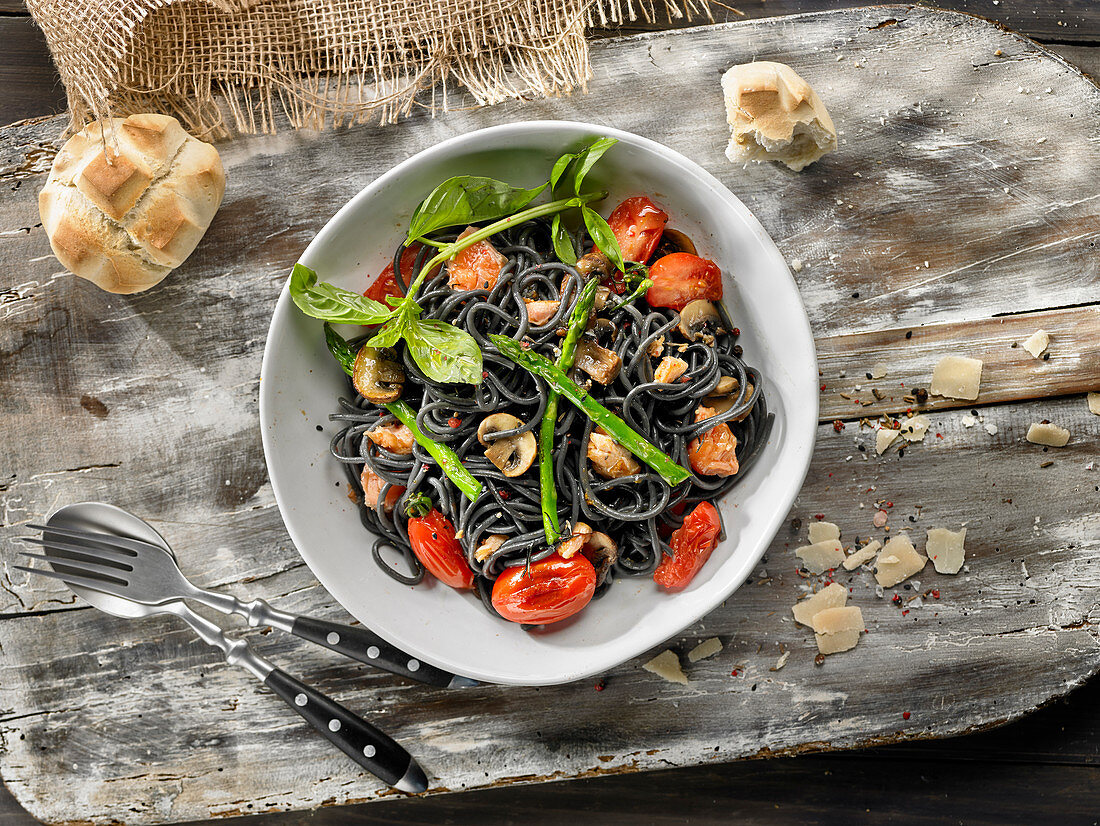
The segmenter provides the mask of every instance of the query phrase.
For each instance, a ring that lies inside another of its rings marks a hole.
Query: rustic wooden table
[[[875,478],[901,502],[904,494],[907,515],[920,518],[913,506],[922,503],[959,521],[975,520],[975,586],[952,583],[954,602],[944,603],[947,624],[939,632],[923,627],[919,637],[901,635],[888,616],[878,617],[876,631],[894,646],[918,645],[914,652],[946,664],[945,648],[971,646],[957,632],[972,626],[974,635],[996,640],[974,640],[974,649],[985,652],[957,672],[913,671],[885,657],[878,660],[895,673],[873,674],[854,666],[852,680],[875,680],[880,699],[864,697],[875,710],[846,709],[842,716],[859,719],[870,734],[841,727],[834,745],[859,744],[957,732],[1011,718],[1059,694],[1095,670],[1096,579],[1087,568],[1097,555],[1097,480],[1080,470],[1088,457],[1096,458],[1096,426],[1084,412],[1080,393],[1097,375],[1097,270],[1091,245],[1100,233],[1096,211],[1088,206],[1096,196],[1096,178],[1038,184],[1033,177],[1044,168],[1023,152],[1004,182],[1018,191],[1049,196],[1037,205],[1024,203],[1028,218],[1005,207],[1007,225],[1034,229],[1035,238],[995,238],[994,223],[987,245],[1016,260],[1002,267],[968,251],[956,262],[950,248],[927,253],[933,264],[907,279],[899,269],[890,273],[907,300],[848,306],[843,299],[875,273],[862,272],[853,258],[840,271],[828,269],[831,252],[811,240],[836,230],[790,219],[773,208],[774,201],[754,191],[753,183],[768,183],[759,170],[732,187],[761,217],[789,258],[799,254],[808,266],[798,279],[811,308],[811,318],[826,334],[818,338],[821,367],[831,385],[822,396],[823,438],[813,472],[820,477],[840,469],[853,440],[828,435],[830,418],[858,419],[847,398],[861,381],[857,367],[882,358],[892,361],[907,384],[926,375],[933,348],[969,339],[990,350],[991,375],[981,402],[985,420],[997,423],[1003,435],[995,453],[988,443],[975,451],[973,433],[958,426],[958,413],[941,415],[950,451],[922,454],[923,445],[909,451],[904,466],[879,464]],[[905,744],[846,754],[803,756],[795,759],[720,764],[723,755],[752,754],[751,743],[693,716],[715,707],[687,696],[680,698],[685,715],[724,747],[703,765],[670,771],[595,778],[602,771],[580,771],[584,757],[559,754],[563,777],[591,777],[558,784],[506,788],[411,801],[396,801],[325,809],[313,816],[293,813],[266,816],[269,821],[360,820],[367,822],[471,822],[496,819],[562,822],[575,819],[577,811],[597,812],[608,822],[724,822],[734,816],[749,822],[789,822],[797,817],[808,822],[894,820],[940,822],[948,815],[962,822],[1093,822],[1100,807],[1100,787],[1096,773],[1100,716],[1094,709],[1099,690],[1086,686],[1069,700],[995,731],[952,740]],[[50,794],[55,804],[39,800],[36,809],[54,820],[72,820],[105,805],[121,820],[119,804],[129,793],[142,808],[132,820],[174,820],[171,797],[165,798],[164,811],[156,811],[157,799],[147,793],[151,786],[192,790],[202,785],[181,774],[157,773],[164,761],[133,751],[131,734],[156,725],[156,707],[172,684],[162,671],[160,684],[139,691],[153,721],[123,720],[108,714],[82,716],[75,699],[86,695],[93,706],[112,686],[60,686],[49,682],[63,675],[87,680],[87,665],[65,664],[75,653],[55,637],[87,633],[88,613],[66,610],[58,593],[29,590],[24,580],[3,580],[11,596],[2,609],[5,630],[5,655],[0,691],[6,691],[0,723],[6,754],[5,781],[19,783],[22,795],[43,793],[34,780],[51,775],[60,782]],[[62,303],[60,294],[35,301],[56,268],[26,254],[35,245],[14,222],[0,227],[0,256],[8,267],[0,305],[7,304],[12,327],[0,331],[6,386],[15,389],[14,398],[34,398],[31,415],[46,414],[49,405],[56,405],[67,426],[84,429],[97,417],[89,407],[67,410],[80,401],[50,388],[44,377],[14,372],[30,364],[20,353],[37,349],[37,334],[62,331],[64,325],[51,327],[51,311]],[[12,12],[0,18],[0,39],[8,46],[0,57],[0,123],[51,111],[61,103],[43,50],[26,18],[0,0],[0,9]],[[992,16],[1030,32],[1085,70],[1100,66],[1100,21],[1088,2],[1060,3],[1043,10],[1035,4],[1004,0],[1000,3],[960,2],[955,7]],[[39,451],[12,445],[12,471],[0,466],[0,494],[5,496],[4,526],[23,521],[26,507],[41,509],[55,492],[81,491],[81,475],[96,474],[120,485],[133,478],[131,469],[38,466],[28,459]],[[270,496],[263,492],[262,470],[252,466],[258,458],[248,453],[232,471],[231,502],[220,503],[224,514],[232,514],[232,535],[254,528],[271,529]],[[1039,476],[1039,459],[1020,452],[1018,437],[1028,421],[1053,412],[1071,422],[1079,434],[1070,453],[1053,456],[1057,464]],[[202,649],[169,624],[156,627],[155,647],[162,657],[167,645],[198,688],[208,681],[214,692],[234,683]],[[1096,112],[1087,87],[1067,76],[1062,79],[1074,84],[1073,102],[1094,122],[1077,130],[1087,141],[1079,145],[1071,128],[1063,135],[1050,134],[1050,142],[1076,153],[1082,175],[1096,173]],[[1063,344],[1041,371],[1009,351],[1008,342],[1025,337],[1035,326],[1047,326]],[[794,515],[805,518],[819,507],[855,522],[855,498],[829,493],[830,483],[812,478]],[[808,720],[803,731],[778,735],[765,724],[748,739],[791,751],[813,750],[827,744],[811,742],[827,721]],[[86,771],[97,771],[105,756],[84,754],[82,746],[116,741],[123,761],[133,760],[134,772],[81,781],[83,760]],[[268,572],[276,596],[298,595],[303,604],[322,605],[306,571],[281,570]],[[739,597],[743,608],[784,610],[797,581],[785,565],[772,598],[759,591]],[[611,698],[616,690],[665,699],[660,685],[638,678],[635,666],[614,671],[604,696]],[[753,16],[856,5],[851,3],[769,1],[738,4],[741,10]],[[307,661],[334,692],[348,692],[358,678],[355,671],[321,658]],[[923,689],[941,699],[940,709],[929,708],[916,726],[882,720],[885,708],[901,717],[902,705],[921,699]],[[132,645],[101,654],[104,666],[125,664],[149,675],[148,651]],[[1036,66],[1062,71],[1014,39],[1014,64],[1006,60],[1004,82],[1016,71],[1033,72]],[[7,150],[47,141],[48,129],[39,124],[5,132]],[[785,695],[765,666],[759,668],[759,709],[769,709]],[[223,814],[247,813],[261,807],[280,806],[279,800],[242,796],[235,806],[219,802],[209,810]],[[294,257],[297,237],[280,242],[270,266],[272,274]],[[34,679],[52,694],[34,709],[19,696],[19,688],[35,687]],[[669,752],[666,764],[701,763],[701,743],[695,743],[681,753]],[[733,610],[716,612],[714,630],[741,637]],[[387,702],[401,685],[386,678],[371,681],[370,695]],[[811,667],[792,659],[789,679],[812,687],[816,678]],[[317,779],[304,770],[301,780],[334,787],[333,799],[345,800],[356,795],[340,791],[342,777]],[[643,736],[666,748],[678,735],[657,730],[647,716]],[[738,646],[730,642],[735,656],[755,662],[757,636],[750,636]],[[1034,580],[1017,592],[1010,569],[1016,570],[1024,558]],[[28,818],[6,797],[0,815],[5,821],[24,822]],[[703,675],[703,694],[723,691],[716,667]],[[96,302],[95,294],[62,281],[60,289],[74,291],[69,298]],[[13,176],[9,165],[5,184],[37,186],[40,177]],[[1006,560],[992,537],[1006,531],[1014,549]],[[835,483],[837,490],[846,490],[869,476],[863,470]],[[632,761],[613,755],[605,762],[611,771],[630,770]],[[28,411],[9,399],[7,422],[14,423]],[[945,707],[942,701],[951,682],[957,683],[958,705]],[[613,45],[605,54],[629,65],[630,51]],[[1040,603],[1042,609],[1016,608],[1022,592]],[[260,513],[242,520],[237,505],[258,504]],[[958,271],[979,264],[987,277],[959,276]],[[624,745],[632,739],[620,726],[607,737]],[[726,726],[745,725],[745,712],[731,711]],[[138,304],[123,314],[130,320],[154,308]],[[925,121],[908,110],[908,128],[928,128]],[[93,333],[80,332],[79,341],[111,346]],[[23,210],[34,201],[17,195],[5,202]],[[767,638],[768,646],[799,636],[788,631]],[[517,741],[501,731],[498,736],[505,749],[515,749]],[[904,351],[908,328],[922,346]],[[296,805],[313,800],[308,792],[282,802]],[[832,689],[844,673],[833,670],[824,680]],[[586,700],[584,713],[598,722],[600,712]],[[15,161],[27,168],[27,152],[23,158],[0,158],[0,167]],[[908,681],[918,676],[925,685],[896,685],[897,675]],[[237,766],[200,766],[201,771],[234,771]],[[794,538],[781,536],[772,555],[778,554]],[[64,452],[50,446],[41,450],[52,461]],[[969,605],[979,619],[969,626],[963,617]],[[199,805],[192,797],[180,809],[193,814]],[[78,726],[91,724],[96,730],[83,740]],[[207,582],[222,581],[213,567],[204,573]],[[215,755],[229,754],[215,742],[205,747]],[[1044,528],[1032,527],[1032,514],[1043,514]],[[930,128],[958,128],[951,117]],[[921,101],[907,99],[893,114],[900,113]],[[217,715],[219,703],[212,695],[207,715]],[[831,221],[844,221],[844,212],[830,208]],[[685,638],[707,636],[706,630],[695,627]],[[986,488],[993,479],[1001,483],[1004,494]],[[242,172],[249,174],[247,155],[237,160]],[[890,409],[890,401],[882,401],[868,412]],[[798,204],[787,200],[785,208],[797,217]],[[662,41],[674,56],[679,41]],[[882,14],[877,22],[899,18],[905,14]],[[246,322],[259,329],[259,311]],[[931,209],[945,206],[928,193]],[[734,688],[727,696],[741,704],[741,695]],[[130,629],[127,639],[140,640],[143,634]],[[974,473],[974,465],[988,464],[987,472]],[[131,791],[110,792],[108,782]],[[189,528],[183,525],[172,528],[187,537]],[[1019,612],[1020,620],[1004,617],[1005,612]],[[1013,133],[1014,137],[1026,136],[1031,126]],[[508,696],[494,691],[492,703]],[[257,698],[243,698],[244,705],[254,705]],[[504,111],[504,116],[514,119],[518,111]],[[642,767],[660,765],[642,758]],[[5,551],[11,530],[3,533]],[[762,30],[762,44],[772,35]],[[691,743],[690,732],[678,737]],[[584,750],[583,739],[571,743]],[[903,468],[908,481],[897,479]],[[913,527],[929,527],[925,519]],[[741,17],[715,8],[733,19]],[[774,577],[778,565],[769,562]],[[120,702],[130,702],[122,690]],[[720,664],[728,668],[729,654]],[[555,689],[554,697],[568,696]]]

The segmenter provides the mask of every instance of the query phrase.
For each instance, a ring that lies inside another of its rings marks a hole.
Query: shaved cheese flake
[[[774,666],[769,669],[772,671],[777,671],[782,669],[786,664],[789,658],[790,651],[786,651],[781,654]]]
[[[843,561],[843,566],[846,570],[851,571],[860,566],[870,561],[878,552],[881,547],[881,543],[876,539],[861,548],[856,550]]]
[[[796,549],[796,554],[803,562],[805,568],[815,574],[820,574],[840,566],[845,557],[841,543],[837,540],[827,540],[822,542]]]
[[[846,603],[848,594],[847,589],[836,583],[832,583],[816,594],[795,604],[791,609],[796,623],[812,628],[814,616],[819,612],[828,608],[843,607]]]
[[[826,609],[818,613],[814,618],[813,626],[816,640],[820,653],[825,654],[839,653],[854,648],[858,642],[860,634],[865,628],[860,608],[855,606]]]
[[[927,530],[926,554],[932,561],[937,572],[945,574],[957,574],[964,564],[964,543],[966,532],[966,527],[957,532],[939,528],[935,528]]]
[[[1070,439],[1070,432],[1066,429],[1050,423],[1032,423],[1029,427],[1026,436],[1027,441],[1040,445],[1058,447],[1064,447]]]
[[[1094,414],[1100,415],[1100,392],[1091,392],[1087,394],[1087,402],[1089,410]]]
[[[1049,345],[1049,335],[1045,330],[1039,329],[1023,343],[1023,347],[1035,358],[1039,358]]]
[[[692,663],[713,656],[722,650],[723,645],[717,636],[704,640],[688,652],[688,660]]]
[[[684,674],[678,656],[672,650],[665,650],[643,665],[644,669],[653,673],[667,681],[684,685],[688,685],[688,677]]]
[[[917,552],[906,534],[900,534],[889,539],[879,554],[875,564],[875,580],[883,587],[893,587],[922,570],[927,562],[926,558]]]
[[[877,431],[876,438],[876,451],[878,455],[882,455],[896,440],[900,434],[899,430],[888,428],[881,428]]]
[[[808,538],[811,545],[830,540],[835,540],[839,539],[841,534],[839,528],[836,524],[822,521],[823,522],[813,522],[809,525]]]
[[[931,425],[931,422],[928,416],[922,414],[918,414],[902,422],[900,432],[901,436],[908,442],[922,441]]]
[[[931,393],[946,397],[968,400],[974,400],[978,398],[983,361],[976,359],[957,356],[946,356],[940,360],[934,369],[930,389]]]
[[[870,369],[872,379],[880,379],[886,377],[888,366],[884,363],[877,363]]]

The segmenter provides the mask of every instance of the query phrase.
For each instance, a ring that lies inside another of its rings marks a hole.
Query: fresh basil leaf
[[[573,194],[580,195],[584,179],[599,159],[613,146],[618,143],[617,139],[604,137],[595,141],[583,150],[578,156],[573,173],[574,188]]]
[[[594,210],[587,206],[582,206],[582,212],[583,220],[590,236],[595,244],[611,261],[619,271],[626,271],[626,266],[618,242],[606,220]]]
[[[474,338],[465,331],[446,322],[435,319],[413,319],[405,332],[405,341],[413,359],[427,377],[434,381],[479,384],[483,381],[483,364],[481,350]]]
[[[560,213],[554,215],[551,234],[554,251],[559,259],[566,264],[573,265],[578,261],[572,238],[563,224]]]
[[[289,289],[292,299],[302,312],[309,316],[336,323],[367,325],[379,324],[391,317],[393,311],[382,304],[359,294],[324,282],[318,283],[316,272],[302,264],[295,264],[291,273]]]
[[[383,325],[373,337],[366,342],[367,345],[378,348],[391,347],[395,346],[402,337],[404,331],[404,327],[396,317]]]
[[[552,192],[556,190],[558,183],[570,165],[577,157],[578,153],[565,153],[554,164],[549,181]]]
[[[424,199],[414,212],[411,219],[406,244],[441,229],[495,220],[517,212],[528,204],[546,188],[547,184],[531,189],[515,187],[495,179],[478,176],[456,176],[445,181]]]
[[[337,333],[329,323],[325,322],[323,326],[326,343],[330,351],[348,375],[352,375],[357,353],[342,336]]]

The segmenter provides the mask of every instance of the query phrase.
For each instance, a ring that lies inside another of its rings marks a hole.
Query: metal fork
[[[81,574],[94,580],[94,584],[79,583],[98,590],[147,605],[157,605],[190,598],[219,612],[244,616],[251,627],[266,625],[287,632],[356,660],[433,686],[457,688],[479,685],[476,681],[444,671],[410,656],[364,627],[346,625],[280,611],[261,599],[244,602],[231,595],[199,588],[185,578],[171,550],[144,541],[90,530],[29,525],[31,529],[43,530],[43,539],[23,536],[22,540],[65,555],[22,553],[26,556],[51,564],[62,563],[72,571],[66,575],[34,569],[37,573],[59,579]]]

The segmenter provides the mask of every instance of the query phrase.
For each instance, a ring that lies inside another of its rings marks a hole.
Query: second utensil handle
[[[338,652],[351,658],[430,685],[444,687],[451,686],[454,675],[411,657],[406,653],[394,647],[377,635],[363,627],[338,624],[303,616],[296,616],[290,631],[295,635]]]

